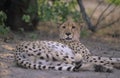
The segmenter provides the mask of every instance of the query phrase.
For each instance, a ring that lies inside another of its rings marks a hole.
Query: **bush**
[[[8,34],[10,30],[8,26],[7,28],[4,23],[4,22],[7,18],[6,14],[2,11],[0,11],[0,35],[4,35]]]
[[[75,0],[73,0],[66,2],[63,0],[56,0],[52,1],[46,0],[38,0],[38,14],[41,21],[50,21],[51,20],[55,22],[60,21],[65,21],[67,17],[71,16],[71,17],[75,19],[75,21],[81,20],[80,19],[80,12],[76,9],[77,1]]]

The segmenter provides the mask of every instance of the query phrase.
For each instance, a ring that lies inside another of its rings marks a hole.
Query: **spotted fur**
[[[75,59],[75,55],[74,53],[68,46],[58,42],[50,41],[35,41],[31,42],[27,41],[29,42],[23,42],[19,44],[16,48],[16,60],[18,64],[24,67],[36,69],[48,69],[63,70],[73,71],[77,71],[77,69],[76,68],[81,66],[81,63],[78,67],[78,65],[75,65],[77,61]],[[80,63],[82,61],[80,60],[79,60]]]
[[[81,43],[80,43],[79,39],[80,35],[80,28],[79,24],[76,23],[71,20],[69,20],[65,22],[59,27],[60,36],[60,40],[56,41],[25,41],[21,43],[16,46],[16,50],[15,57],[18,64],[19,65],[26,68],[38,69],[45,70],[49,69],[60,70],[72,71],[89,70],[100,71],[111,72],[112,68],[115,67],[115,63],[120,64],[120,58],[113,58],[105,57],[95,56],[91,55],[91,54],[87,48]]]

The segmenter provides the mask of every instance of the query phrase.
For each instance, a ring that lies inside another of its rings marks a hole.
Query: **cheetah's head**
[[[81,29],[80,25],[74,22],[70,19],[71,20],[68,20],[61,25],[59,27],[59,32],[60,36],[59,34],[60,38],[60,39],[67,40],[79,41],[80,33],[80,27]]]

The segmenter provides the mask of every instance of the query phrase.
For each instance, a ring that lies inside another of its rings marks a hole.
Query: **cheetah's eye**
[[[66,28],[64,25],[62,28]]]
[[[72,26],[72,29],[76,28],[74,27],[76,26]]]

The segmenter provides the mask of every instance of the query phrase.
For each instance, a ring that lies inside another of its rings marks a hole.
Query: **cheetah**
[[[22,42],[16,46],[15,59],[18,65],[27,68],[36,69],[45,70],[49,69],[56,70],[75,71],[88,70],[92,70],[102,72],[111,72],[113,68],[114,68],[116,64],[120,64],[120,58],[113,58],[107,57],[93,56],[87,48],[81,43],[79,39],[80,37],[80,29],[81,29],[80,25],[76,23],[72,20],[70,19],[65,22],[58,27],[59,31],[59,37],[60,39],[56,41],[39,40],[37,41],[24,41]]]

